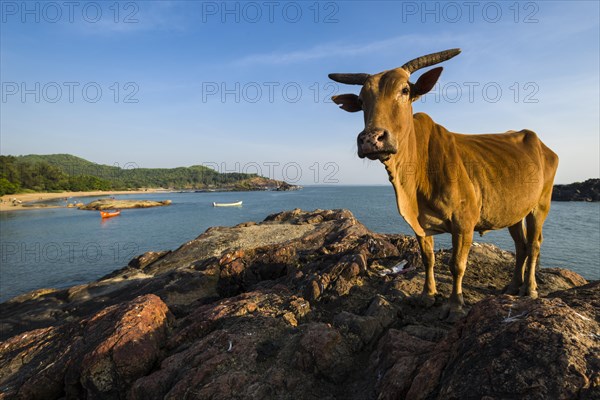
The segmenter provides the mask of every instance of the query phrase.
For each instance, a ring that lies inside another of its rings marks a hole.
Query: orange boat
[[[100,211],[101,218],[110,218],[112,217],[119,216],[121,212],[120,210],[115,210],[117,211]]]

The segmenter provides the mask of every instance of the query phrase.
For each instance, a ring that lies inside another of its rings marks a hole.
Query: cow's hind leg
[[[513,238],[515,245],[516,261],[512,279],[510,283],[504,288],[503,292],[512,295],[517,295],[524,281],[524,267],[527,256],[527,245],[525,225],[524,224],[525,220],[521,220],[520,222],[508,228],[512,238]]]
[[[543,238],[542,235],[542,227],[549,210],[549,205],[541,204],[526,217],[527,227],[526,238],[527,236],[527,260],[524,281],[520,288],[519,293],[520,296],[528,296],[534,298],[538,297],[537,286],[535,278],[536,266],[539,258],[540,250]]]
[[[447,309],[442,314],[442,318],[448,317],[449,321],[454,322],[466,314],[463,309],[464,303],[462,291],[462,282],[473,237],[473,230],[464,232],[457,232],[452,234],[453,252],[450,267],[453,278],[453,284],[452,293],[449,300]]]
[[[422,293],[419,299],[422,304],[426,307],[430,307],[434,305],[435,301],[435,296],[437,293],[434,275],[434,265],[435,261],[434,250],[434,240],[432,236],[416,236],[420,247],[422,259],[426,271],[425,281]]]

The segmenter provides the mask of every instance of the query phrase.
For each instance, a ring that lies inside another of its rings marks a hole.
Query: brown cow
[[[423,113],[412,114],[412,102],[432,89],[442,72],[441,66],[427,71],[414,83],[409,82],[410,74],[419,69],[445,61],[460,53],[460,49],[452,49],[416,58],[398,68],[375,74],[329,74],[331,79],[341,83],[362,85],[361,95],[347,94],[333,96],[333,101],[348,112],[364,111],[365,128],[357,137],[358,157],[382,161],[394,188],[399,212],[416,234],[426,271],[426,278],[421,300],[427,307],[435,303],[436,288],[433,271],[434,263],[434,247],[433,234],[452,233],[453,253],[451,263],[453,288],[448,307],[444,308],[444,315],[454,320],[463,315],[462,281],[474,231],[484,232],[508,227],[516,248],[516,264],[511,283],[504,289],[508,293],[537,297],[535,271],[542,241],[542,226],[549,211],[554,178],[558,163],[558,156],[542,143],[534,132],[526,130],[494,134],[468,135],[450,132]]]

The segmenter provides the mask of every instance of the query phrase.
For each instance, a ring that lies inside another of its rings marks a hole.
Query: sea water
[[[38,288],[62,288],[89,282],[126,265],[131,258],[147,251],[172,250],[193,239],[212,226],[230,226],[247,221],[261,221],[270,214],[296,208],[307,210],[344,208],[352,211],[357,219],[375,232],[413,234],[397,211],[392,186],[315,186],[289,192],[216,192],[194,193],[161,193],[115,196],[121,198],[160,200],[170,199],[174,203],[165,207],[123,210],[121,216],[102,220],[98,212],[77,210],[73,208],[40,209],[0,213],[0,302]],[[541,252],[541,267],[557,267],[570,269],[590,280],[600,280],[600,203],[554,202],[544,228],[544,241]],[[507,230],[490,232],[481,238],[476,233],[474,241],[493,243],[504,249],[513,251],[513,243]],[[451,247],[450,234],[435,236],[436,249]],[[212,202],[233,202],[243,200],[243,207],[213,208]],[[90,201],[96,198],[68,200]]]

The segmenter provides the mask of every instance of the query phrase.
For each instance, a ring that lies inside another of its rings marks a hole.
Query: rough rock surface
[[[464,284],[469,314],[454,325],[438,319],[442,305],[450,291],[449,250],[436,253],[436,276],[440,295],[434,306],[425,310],[411,299],[422,290],[424,276],[416,241],[408,236],[373,234],[345,210],[290,211],[269,216],[263,223],[245,223],[232,228],[214,227],[174,251],[147,253],[133,259],[129,265],[92,283],[61,290],[47,289],[25,294],[0,305],[0,398],[265,399],[600,399],[600,283],[587,283],[581,276],[566,270],[541,268],[538,272],[540,300],[501,295],[501,290],[510,279],[514,256],[491,245],[476,244],[472,248]],[[404,260],[406,264],[400,273],[391,273],[391,268]]]

